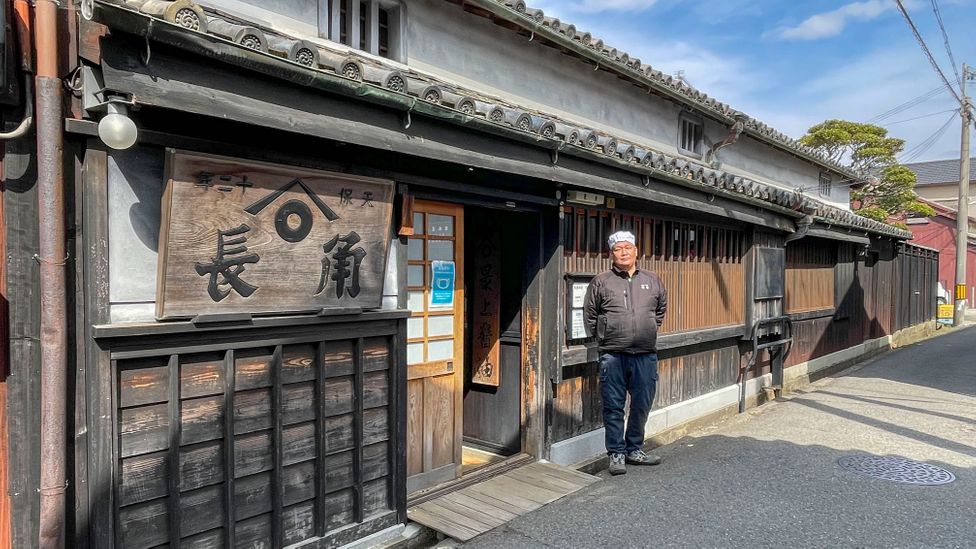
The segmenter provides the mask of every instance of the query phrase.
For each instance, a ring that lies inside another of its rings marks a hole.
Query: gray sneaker
[[[612,475],[626,474],[625,455],[621,453],[613,453],[609,455],[610,462],[608,471]]]
[[[656,465],[662,462],[662,458],[659,456],[646,453],[638,449],[626,454],[625,462],[629,464],[638,465]]]

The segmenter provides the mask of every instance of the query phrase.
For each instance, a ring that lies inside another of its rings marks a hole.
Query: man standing
[[[600,353],[600,375],[606,448],[610,458],[609,472],[614,475],[626,474],[626,463],[638,465],[655,465],[661,462],[660,457],[643,453],[644,427],[655,393],[658,376],[656,346],[657,332],[664,320],[666,311],[666,291],[659,277],[652,272],[638,269],[636,264],[638,253],[635,236],[627,231],[619,231],[609,236],[608,243],[612,256],[612,268],[594,277],[588,287],[584,307],[585,322],[590,336],[596,336]],[[624,408],[628,392],[631,399],[627,430],[624,434]]]

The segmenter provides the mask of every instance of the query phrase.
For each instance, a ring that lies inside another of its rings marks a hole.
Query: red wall
[[[954,294],[956,252],[955,248],[956,228],[955,220],[938,216],[929,219],[929,223],[909,226],[915,237],[910,241],[915,244],[939,250],[939,280],[950,294]],[[969,307],[976,308],[976,295],[973,295],[976,284],[976,242],[970,241],[968,249],[967,271],[967,296],[969,300]]]

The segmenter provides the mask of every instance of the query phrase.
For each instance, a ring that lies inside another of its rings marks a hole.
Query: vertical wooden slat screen
[[[836,255],[838,246],[835,242],[816,239],[802,240],[789,244],[786,249],[785,307],[787,314],[833,308],[835,291],[834,276],[834,268],[837,262]]]
[[[117,436],[115,492],[116,547],[216,547],[255,546],[282,547],[317,538],[330,539],[355,534],[348,527],[378,520],[389,526],[397,520],[398,483],[394,479],[398,457],[393,429],[398,420],[392,402],[395,334],[334,340],[284,341],[255,347],[256,343],[240,343],[219,351],[182,348],[179,352],[113,360],[115,430]]]
[[[565,272],[595,274],[610,268],[611,262],[606,246],[606,232],[599,227],[630,229],[636,235],[641,255],[638,261],[639,268],[656,272],[669,292],[668,312],[661,332],[674,332],[740,324],[744,323],[744,295],[743,234],[740,230],[595,209],[567,206],[564,210],[565,233],[577,235],[595,228],[599,237],[577,238],[564,244]],[[589,227],[581,227],[580,220],[591,220]]]

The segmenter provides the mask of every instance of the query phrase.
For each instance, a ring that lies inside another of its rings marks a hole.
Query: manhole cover
[[[921,462],[893,456],[878,456],[860,455],[858,456],[846,456],[838,459],[838,464],[845,469],[860,474],[879,479],[915,485],[940,485],[949,483],[955,480],[955,476],[950,472],[940,467]]]

